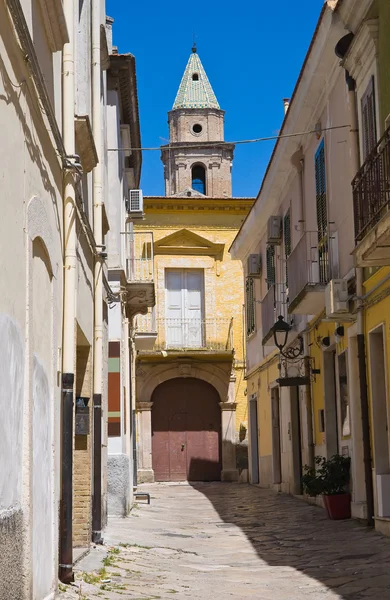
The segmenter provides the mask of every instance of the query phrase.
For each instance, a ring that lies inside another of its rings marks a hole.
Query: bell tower
[[[224,118],[225,112],[221,110],[194,45],[178,90],[172,110],[168,113],[169,133],[169,144],[162,147],[161,159],[164,165],[165,189],[166,196],[197,196],[201,195],[217,198],[225,198],[232,197],[231,175],[234,145],[224,142]]]

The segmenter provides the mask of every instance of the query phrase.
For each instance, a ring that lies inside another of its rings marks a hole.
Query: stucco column
[[[150,483],[154,482],[154,472],[152,466],[152,439],[151,416],[152,402],[140,402],[136,405],[138,416],[138,446],[137,450],[138,466],[138,483]]]
[[[236,410],[237,404],[233,402],[220,402],[221,411],[222,431],[222,464],[221,481],[238,481],[238,470],[236,464],[236,447],[235,432]]]

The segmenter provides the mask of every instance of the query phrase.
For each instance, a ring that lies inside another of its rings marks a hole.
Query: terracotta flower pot
[[[327,512],[330,519],[336,520],[349,519],[351,516],[351,495],[347,493],[343,494],[333,495],[323,495],[324,503]]]

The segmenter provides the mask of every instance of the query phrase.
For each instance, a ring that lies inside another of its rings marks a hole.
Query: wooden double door
[[[221,472],[221,411],[219,405],[219,396],[216,390],[208,383],[194,378],[176,378],[160,384],[153,393],[152,400],[153,404],[152,413],[152,463],[156,481],[213,481],[220,480]]]

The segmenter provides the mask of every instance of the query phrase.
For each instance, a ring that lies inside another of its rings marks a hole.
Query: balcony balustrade
[[[390,265],[390,131],[390,127],[369,155],[352,182],[353,194],[356,249],[354,253],[357,267]]]
[[[157,350],[196,351],[201,350],[206,351],[233,352],[233,319],[224,319],[220,318],[210,319],[191,319],[159,318],[157,321],[157,339],[153,349]]]
[[[156,320],[155,307],[149,308],[147,314],[139,314],[135,316],[133,326],[133,337],[136,351],[152,351],[154,347],[157,337],[157,324]]]
[[[325,307],[325,288],[330,279],[338,276],[338,239],[337,232],[328,232],[319,240],[318,231],[307,231],[303,235],[287,260],[287,267],[289,282],[289,313],[296,314],[315,315]]]
[[[129,316],[133,316],[138,313],[145,314],[149,308],[155,305],[154,264],[153,241],[153,232],[148,232],[128,232],[126,235],[126,265],[127,293],[126,297],[127,311]]]

